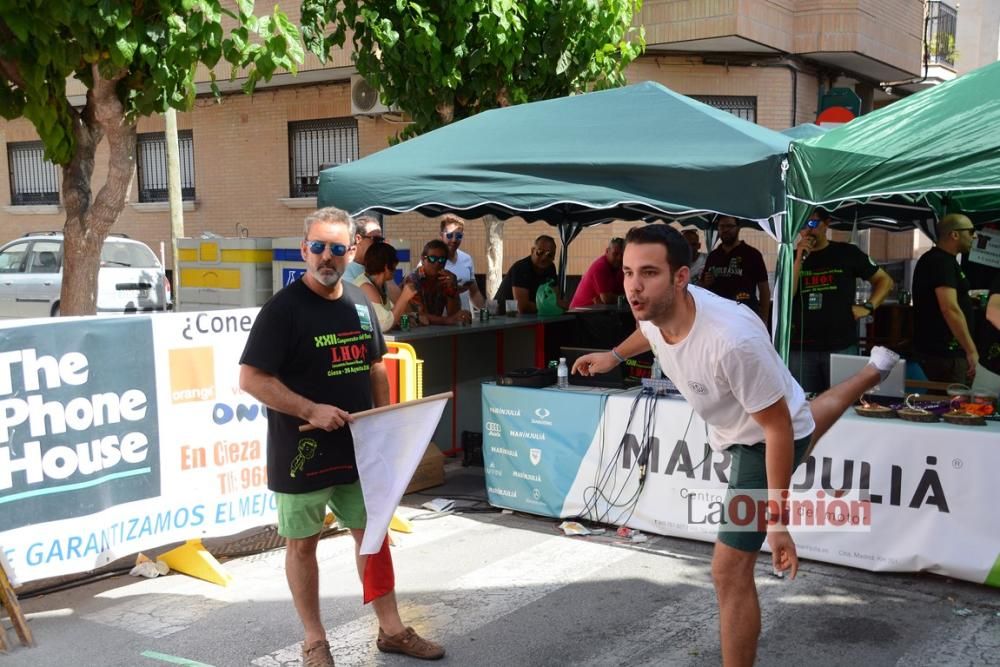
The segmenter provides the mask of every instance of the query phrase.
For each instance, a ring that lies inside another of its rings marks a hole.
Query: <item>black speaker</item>
[[[461,438],[463,457],[462,463],[463,467],[475,466],[482,467],[484,465],[482,448],[483,442],[483,435],[479,432],[463,431]]]

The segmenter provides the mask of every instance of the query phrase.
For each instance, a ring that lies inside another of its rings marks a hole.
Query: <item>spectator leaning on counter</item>
[[[793,273],[793,304],[789,368],[806,393],[818,393],[828,389],[830,378],[830,354],[835,353],[857,355],[859,351],[857,321],[872,314],[892,290],[893,284],[891,277],[853,244],[830,241],[827,237],[830,222],[829,213],[817,208],[801,232],[796,251]],[[868,281],[872,286],[871,298],[863,304],[855,304],[856,279]]]
[[[416,293],[411,302],[417,313],[421,323],[449,325],[467,323],[471,321],[471,312],[460,308],[459,291],[455,275],[444,268],[447,261],[448,247],[442,240],[431,240],[424,246],[420,265],[404,279],[403,287],[412,286]]]
[[[518,312],[522,314],[533,314],[537,312],[535,300],[538,287],[549,281],[557,282],[557,275],[554,263],[556,244],[553,236],[541,235],[535,239],[531,254],[513,263],[505,276],[495,295],[499,308],[504,309],[507,300],[516,300]],[[567,304],[560,303],[563,308]]]
[[[768,322],[771,298],[767,272],[763,257],[759,251],[739,239],[740,228],[736,219],[731,216],[722,216],[716,221],[721,244],[709,253],[701,279],[700,286],[708,289],[719,296],[745,304],[755,311],[764,321]]]
[[[622,264],[622,257],[624,246],[624,239],[616,237],[611,239],[604,254],[599,257],[594,261],[583,275],[570,304],[571,308],[602,304],[609,304],[616,303],[619,296],[624,294]]]
[[[914,341],[917,359],[930,381],[967,383],[975,376],[979,354],[972,336],[970,324],[973,320],[973,304],[969,293],[970,285],[957,261],[957,256],[969,252],[975,237],[974,225],[966,215],[954,213],[946,215],[937,225],[937,243],[919,258],[914,270],[912,292],[914,311]]]
[[[394,247],[383,242],[376,242],[371,245],[365,254],[365,272],[353,281],[362,291],[371,303],[378,317],[380,328],[384,333],[399,325],[402,314],[409,310],[411,301],[416,294],[413,284],[407,283],[401,291],[399,297],[394,300],[388,292],[389,285],[393,284],[393,276],[398,264],[398,257]]]

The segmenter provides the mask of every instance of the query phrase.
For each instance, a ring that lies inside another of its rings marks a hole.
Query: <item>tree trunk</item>
[[[503,235],[505,221],[499,219],[492,215],[484,215],[483,221],[486,228],[487,238],[486,298],[491,299],[496,293],[502,281],[503,253]]]
[[[116,94],[116,87],[124,72],[109,80],[101,78],[98,68],[93,66],[94,87],[88,91],[86,107],[75,117],[76,148],[72,161],[63,167],[62,195],[66,213],[64,229],[63,276],[59,307],[61,315],[87,315],[96,313],[101,248],[105,239],[124,208],[133,178],[136,138],[136,123],[126,121],[124,107]],[[109,146],[108,175],[97,196],[92,199],[91,185],[96,149],[102,138],[107,138]]]

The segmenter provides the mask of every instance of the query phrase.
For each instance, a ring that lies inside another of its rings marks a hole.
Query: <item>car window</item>
[[[0,252],[0,273],[19,273],[24,272],[25,268],[28,248],[28,242],[23,242],[12,245]]]
[[[32,245],[28,267],[28,273],[58,273],[60,269],[61,259],[61,242],[55,241],[37,241]]]
[[[160,267],[159,261],[150,249],[143,244],[107,239],[103,245],[101,255],[101,266],[146,268],[151,269]]]

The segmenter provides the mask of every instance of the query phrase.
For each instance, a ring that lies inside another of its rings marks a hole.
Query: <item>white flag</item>
[[[366,527],[360,550],[361,555],[375,554],[380,550],[396,508],[425,452],[451,393],[448,392],[405,403],[386,406],[355,414],[351,426],[358,470],[367,516]]]

